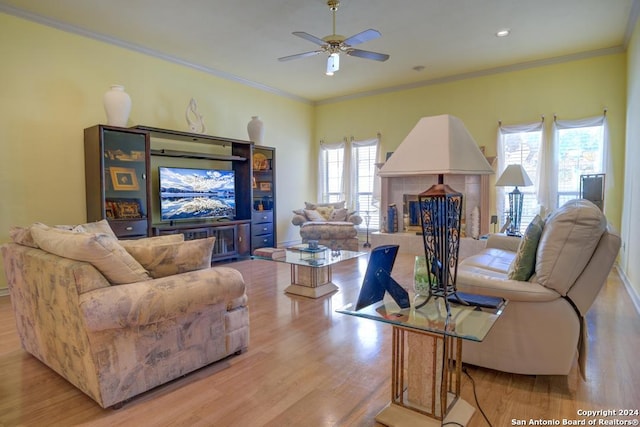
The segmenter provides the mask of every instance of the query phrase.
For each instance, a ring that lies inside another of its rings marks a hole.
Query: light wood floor
[[[76,425],[109,426],[115,425],[150,426],[376,426],[375,416],[390,400],[391,326],[339,314],[335,310],[356,299],[367,259],[363,258],[336,265],[333,278],[341,289],[330,297],[316,300],[286,295],[283,291],[289,280],[289,265],[250,259],[231,264],[244,274],[250,303],[251,337],[248,351],[208,367],[133,399],[119,410],[103,409],[52,371],[21,349],[16,334],[9,298],[0,298],[0,426],[65,426]],[[588,380],[581,380],[575,366],[569,376],[521,376],[472,367],[467,368],[475,381],[480,404],[495,427],[512,425],[512,419],[584,419],[577,410],[640,408],[640,321],[617,275],[613,272],[588,316],[591,351],[588,358]],[[413,257],[399,255],[393,274],[401,283],[408,283],[413,267]],[[475,406],[471,381],[465,377],[462,384],[462,397]],[[470,426],[488,425],[477,410]]]

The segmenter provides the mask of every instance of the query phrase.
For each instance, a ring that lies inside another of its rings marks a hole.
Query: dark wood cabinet
[[[102,220],[107,219],[118,238],[136,238],[150,235],[151,229],[150,207],[151,203],[148,184],[149,170],[149,134],[143,131],[101,125],[97,125],[84,130],[87,222]]]
[[[250,220],[238,220],[234,221],[225,221],[199,224],[179,223],[172,225],[159,225],[153,227],[153,234],[158,236],[162,235],[183,233],[185,240],[191,240],[212,237],[216,237],[212,255],[212,262],[220,261],[232,258],[246,257],[250,255],[249,248],[247,244],[250,224]]]
[[[276,184],[275,179],[276,163],[275,148],[262,146],[254,146],[252,152],[252,196],[251,217],[252,221],[251,246],[253,251],[259,248],[266,247],[273,247],[277,245],[276,234]]]
[[[275,246],[275,148],[256,146],[248,141],[142,126],[123,128],[101,125],[85,128],[85,157],[87,212],[87,221],[95,221],[106,218],[119,238],[136,238],[153,235],[183,233],[188,240],[216,236],[213,260],[250,256],[252,250],[260,247]],[[235,178],[235,217],[230,220],[205,219],[166,221],[161,221],[157,168],[173,162],[180,162],[179,167],[207,168],[233,170]]]

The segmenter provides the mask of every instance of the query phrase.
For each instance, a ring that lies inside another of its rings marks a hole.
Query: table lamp
[[[380,171],[380,176],[392,176],[395,168],[401,169],[413,175],[438,175],[438,183],[418,195],[423,241],[429,281],[426,287],[429,291],[425,302],[415,308],[419,308],[433,297],[444,297],[447,313],[450,313],[448,299],[453,295],[458,301],[465,303],[456,294],[456,283],[460,237],[460,228],[464,196],[444,183],[444,175],[456,174],[467,175],[478,175],[495,173],[459,117],[448,115],[421,118]]]
[[[495,186],[513,186],[515,187],[513,191],[509,193],[509,217],[511,221],[507,230],[507,235],[520,236],[520,228],[523,204],[523,194],[519,191],[518,186],[527,186],[532,185],[532,182],[525,170],[520,164],[511,164],[506,168],[496,182]]]

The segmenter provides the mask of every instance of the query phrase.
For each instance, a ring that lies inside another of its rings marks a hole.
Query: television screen
[[[233,170],[198,169],[168,167],[159,167],[160,203],[161,219],[165,221],[210,218],[235,218],[235,175]]]

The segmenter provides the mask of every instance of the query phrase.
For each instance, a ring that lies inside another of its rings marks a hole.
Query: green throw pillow
[[[512,280],[527,281],[531,277],[535,270],[536,252],[542,233],[544,222],[537,214],[527,228],[523,237],[519,245],[516,257],[509,268],[508,274],[508,278]]]

